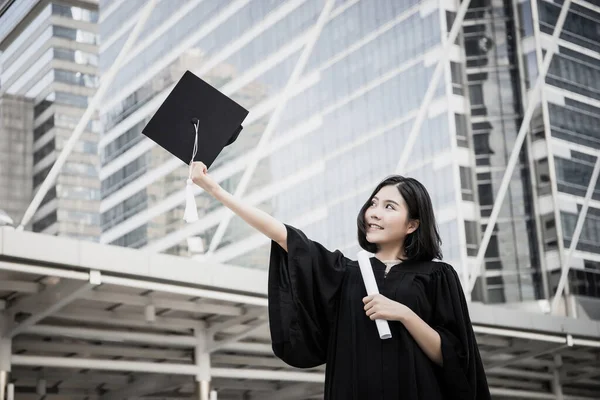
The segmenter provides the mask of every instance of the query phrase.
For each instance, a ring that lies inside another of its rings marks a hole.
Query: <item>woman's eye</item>
[[[385,207],[388,208],[389,208],[393,210],[396,209],[391,205],[389,204]]]

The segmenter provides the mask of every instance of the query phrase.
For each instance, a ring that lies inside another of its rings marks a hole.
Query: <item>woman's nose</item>
[[[373,219],[380,220],[380,218],[378,210],[375,208],[373,208],[369,210],[368,217]]]

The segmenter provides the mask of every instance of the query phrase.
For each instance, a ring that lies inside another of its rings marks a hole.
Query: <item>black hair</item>
[[[404,244],[405,260],[428,261],[435,259],[442,260],[441,239],[437,227],[431,199],[425,187],[415,179],[396,175],[392,175],[380,182],[360,210],[357,220],[359,245],[365,250],[372,253],[376,253],[378,249],[377,245],[367,241],[366,236],[367,225],[365,219],[365,212],[370,206],[375,195],[385,186],[395,186],[407,205],[409,220],[418,220],[419,224],[417,229],[405,237]]]

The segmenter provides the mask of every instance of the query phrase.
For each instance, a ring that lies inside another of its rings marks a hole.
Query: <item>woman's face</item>
[[[407,205],[395,185],[384,186],[373,198],[370,207],[365,211],[366,233],[366,238],[368,242],[375,244],[381,247],[383,245],[397,245],[404,242],[405,237],[416,230],[418,226],[418,222],[409,220]]]

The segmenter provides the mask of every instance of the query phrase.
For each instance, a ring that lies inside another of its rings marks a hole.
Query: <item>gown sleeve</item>
[[[486,376],[468,311],[467,303],[456,271],[450,265],[444,264],[442,269],[433,273],[434,305],[433,321],[432,326],[440,335],[443,364],[441,374],[445,390],[452,399],[471,400],[486,400],[491,398]]]
[[[271,246],[268,289],[269,320],[273,351],[275,355],[291,366],[302,368],[311,368],[325,363],[329,338],[330,328],[335,316],[338,296],[345,272],[345,258],[340,251],[331,252],[318,243],[308,239],[301,230],[286,225],[287,233],[287,252],[274,241]]]

